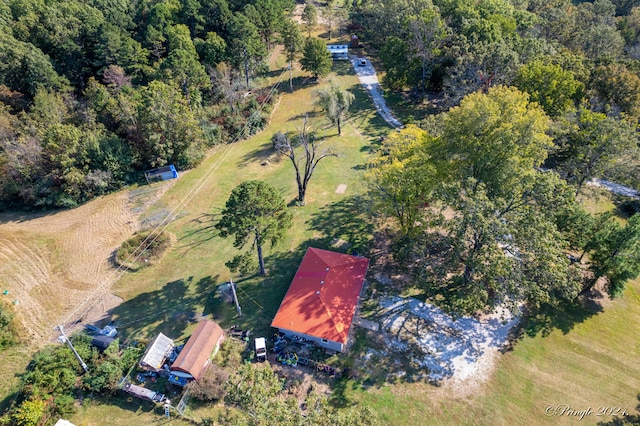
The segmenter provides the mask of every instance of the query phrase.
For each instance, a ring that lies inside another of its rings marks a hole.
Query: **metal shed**
[[[148,183],[157,181],[161,181],[178,178],[179,176],[177,171],[173,164],[149,170],[145,172],[145,177]]]

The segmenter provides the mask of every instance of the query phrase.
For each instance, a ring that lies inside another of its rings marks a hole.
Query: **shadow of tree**
[[[123,392],[118,392],[117,394],[106,397],[94,396],[92,399],[92,404],[111,406],[109,407],[116,406],[121,409],[134,413],[139,416],[143,413],[152,414],[156,416],[153,423],[158,425],[167,424],[171,421],[166,419],[162,404],[158,404],[138,398],[132,398],[127,394]],[[174,396],[167,393],[167,389],[159,389],[169,397]]]
[[[625,196],[612,194],[613,203],[616,207],[614,214],[622,219],[628,219],[632,216],[636,214],[640,213],[640,200]]]
[[[266,161],[271,162],[277,161],[278,162],[281,160],[276,152],[273,147],[271,141],[269,141],[261,145],[256,149],[252,151],[247,153],[241,157],[237,163],[238,167],[245,167],[251,163],[257,163],[261,164]]]
[[[635,407],[636,411],[635,413],[629,413],[630,409],[627,409],[626,415],[619,415],[606,422],[600,422],[596,425],[603,426],[613,426],[636,425],[640,425],[640,403],[639,404]],[[638,393],[637,398],[639,402],[640,402],[640,393]]]
[[[351,87],[348,91],[354,95],[354,97],[347,117],[347,121],[353,122],[355,126],[361,129],[366,129],[366,135],[373,141],[379,144],[382,138],[386,137],[393,129],[379,114],[375,108],[367,90],[362,85],[358,84]],[[366,145],[363,149],[369,148]]]
[[[196,217],[189,222],[194,226],[194,228],[186,232],[183,236],[178,239],[176,248],[187,248],[187,252],[205,243],[218,236],[218,231],[214,228],[221,214],[211,214],[203,213]]]
[[[293,87],[293,92],[290,91],[289,77],[288,72],[283,77],[282,82],[279,90],[283,93],[294,93],[299,90],[307,88],[312,86],[317,85],[317,81],[313,77],[309,75],[305,76],[296,76],[292,79]],[[280,75],[279,71],[276,75]]]
[[[310,118],[316,118],[320,117],[323,113],[322,111],[317,109],[314,109],[291,117],[286,121],[302,121],[305,117]]]
[[[326,235],[325,244],[329,246],[340,246],[349,253],[354,254],[366,255],[371,245],[373,226],[369,212],[371,208],[370,201],[365,196],[355,195],[322,207],[319,211],[313,214],[309,220],[309,224],[312,229],[319,231]]]
[[[587,303],[578,300],[564,302],[557,306],[553,306],[546,304],[542,306],[537,312],[526,312],[521,324],[518,337],[528,336],[533,337],[540,335],[544,337],[548,336],[553,330],[560,330],[563,334],[567,334],[578,324],[583,322],[589,318],[603,311],[602,307],[594,303]]]
[[[355,73],[353,67],[350,61],[349,60],[345,60],[343,61],[334,61],[332,67],[332,71],[335,72],[337,76],[354,75]]]
[[[193,293],[190,289],[194,277],[189,277],[166,283],[161,289],[141,294],[123,303],[108,312],[116,322],[119,331],[124,338],[135,338],[146,337],[151,338],[160,332],[172,338],[176,338],[182,334],[192,319],[192,315],[201,303],[201,295]]]

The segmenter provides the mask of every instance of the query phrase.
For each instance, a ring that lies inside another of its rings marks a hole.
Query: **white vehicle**
[[[262,362],[266,360],[267,351],[266,350],[266,342],[264,337],[260,337],[255,339],[255,347],[256,357],[257,361],[258,361]]]

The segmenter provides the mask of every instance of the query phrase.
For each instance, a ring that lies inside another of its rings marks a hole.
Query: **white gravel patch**
[[[610,191],[617,194],[634,198],[640,198],[640,193],[636,190],[630,187],[604,180],[595,178],[587,182],[587,185],[605,188]]]
[[[421,350],[424,357],[415,360],[420,366],[429,370],[428,379],[435,381],[445,380],[466,385],[482,382],[487,379],[494,365],[498,350],[507,345],[509,333],[518,322],[519,318],[514,316],[506,309],[499,309],[492,314],[481,318],[463,317],[455,320],[436,306],[421,302],[415,299],[391,296],[380,298],[379,303],[386,312],[381,323],[382,328],[393,336],[391,346],[398,350],[402,341],[415,343]]]

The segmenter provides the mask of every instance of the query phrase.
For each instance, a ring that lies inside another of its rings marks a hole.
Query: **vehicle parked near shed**
[[[260,362],[262,362],[266,360],[267,351],[266,348],[266,342],[264,337],[260,337],[255,339],[255,346],[256,360]]]

